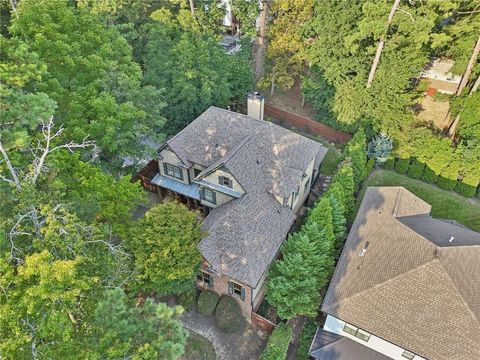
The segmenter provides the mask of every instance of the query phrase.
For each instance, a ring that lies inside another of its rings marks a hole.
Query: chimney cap
[[[258,91],[253,91],[248,94],[248,98],[250,99],[254,99],[263,100],[264,98],[263,94],[262,96]]]

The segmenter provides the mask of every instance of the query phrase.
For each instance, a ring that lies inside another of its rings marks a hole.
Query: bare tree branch
[[[15,184],[18,191],[21,191],[22,189],[19,179],[18,175],[12,164],[6,151],[1,140],[1,134],[0,137],[0,150],[9,170],[12,177],[13,181]]]

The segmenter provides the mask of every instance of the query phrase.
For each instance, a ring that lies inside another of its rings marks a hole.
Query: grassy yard
[[[466,198],[454,192],[443,190],[434,185],[428,184],[391,171],[383,170],[377,170],[370,175],[365,184],[358,199],[361,199],[366,186],[402,186],[410,191],[428,203],[432,205],[432,216],[438,218],[451,219],[455,220],[476,231],[480,231],[480,201],[472,198]]]
[[[336,149],[330,146],[329,148],[328,146],[328,151],[320,167],[320,174],[325,175],[332,175],[334,174],[337,167],[341,160],[341,153]]]
[[[210,341],[203,337],[193,332],[189,331],[189,336],[186,343],[184,355],[179,358],[179,360],[215,360],[216,358],[215,351]]]

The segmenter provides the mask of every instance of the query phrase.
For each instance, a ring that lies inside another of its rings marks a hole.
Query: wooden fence
[[[142,187],[146,190],[156,193],[156,185],[152,184],[151,181],[155,175],[158,171],[158,164],[157,160],[151,160],[147,165],[140,170],[137,174],[132,177],[131,181],[134,182],[140,180]]]
[[[328,126],[313,120],[278,108],[265,103],[264,112],[265,115],[271,117],[275,120],[274,122],[290,127],[294,127],[300,131],[314,135],[319,135],[327,139],[327,140],[342,143],[346,143],[353,137],[349,134],[339,131]]]
[[[252,324],[266,333],[271,334],[274,328],[275,328],[275,324],[267,319],[266,319],[260,315],[254,312],[251,313],[251,318]]]

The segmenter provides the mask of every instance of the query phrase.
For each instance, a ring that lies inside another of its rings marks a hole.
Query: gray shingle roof
[[[322,305],[323,311],[350,323],[424,357],[434,359],[454,359],[463,360],[480,358],[480,247],[479,234],[446,222],[429,219],[430,206],[402,187],[380,187],[367,189]],[[459,241],[447,242],[451,235]],[[365,247],[367,252],[362,256],[358,256]]]
[[[389,360],[390,358],[349,338],[318,328],[316,332],[309,351],[309,355],[314,359],[319,360]]]
[[[214,270],[246,284],[255,287],[268,268],[288,233],[296,215],[288,208],[281,205],[272,194],[288,198],[293,191],[297,190],[303,175],[312,159],[318,166],[328,150],[318,143],[269,122],[257,120],[247,116],[214,107],[211,107],[167,143],[187,167],[195,163],[207,168],[195,179],[198,179],[217,168],[223,166],[232,174],[246,192],[241,198],[230,201],[214,209],[204,221],[203,226],[210,234],[199,243],[199,249],[205,259],[213,266]]]
[[[317,162],[322,160],[328,150],[318,143],[269,122],[257,120],[245,115],[214,107],[210,107],[188,126],[171,139],[167,143],[187,166],[195,163],[206,167],[205,173],[218,166],[224,164],[247,192],[257,190],[261,188],[283,197],[288,197],[297,187],[303,173],[312,159],[316,158]]]
[[[203,224],[204,229],[209,233],[199,244],[199,249],[203,256],[213,267],[216,271],[242,282],[250,286],[255,287],[277,254],[295,219],[295,214],[288,208],[280,205],[273,195],[261,191],[246,194],[239,199],[232,200],[225,204],[216,208],[208,215]]]

